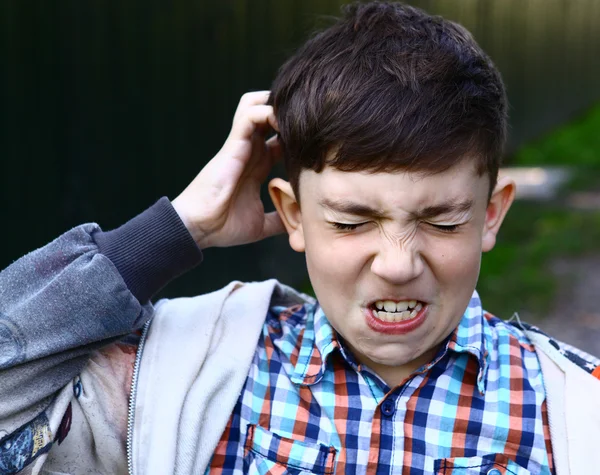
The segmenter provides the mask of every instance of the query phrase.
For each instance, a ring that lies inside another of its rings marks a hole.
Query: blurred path
[[[577,258],[565,258],[555,259],[550,265],[551,270],[558,280],[558,288],[549,313],[544,317],[534,318],[526,314],[520,315],[523,319],[537,325],[549,335],[573,345],[600,358],[600,255],[591,255]],[[511,167],[500,169],[500,175],[507,175],[514,179],[517,184],[517,199],[545,201],[556,198],[559,189],[573,175],[568,168],[554,167]],[[572,209],[596,211],[600,210],[600,191],[595,191],[572,192],[564,200],[563,204]]]
[[[595,255],[576,258],[555,260],[550,267],[558,279],[559,285],[550,313],[543,319],[538,322],[541,329],[550,335],[558,339],[571,344],[600,358],[600,255]]]

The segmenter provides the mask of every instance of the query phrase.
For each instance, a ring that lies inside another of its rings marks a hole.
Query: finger
[[[256,124],[254,133],[253,134],[253,139],[259,139],[264,142],[270,134],[272,134],[273,129],[272,128],[268,122],[266,123],[262,123]]]
[[[266,150],[272,164],[273,165],[282,159],[282,148],[281,143],[278,136],[276,135],[267,140],[266,145]]]
[[[259,91],[246,93],[241,98],[235,113],[234,116],[234,122],[245,115],[246,111],[254,106],[263,105],[267,105],[271,91],[266,90],[264,91]],[[279,131],[278,124],[274,115],[273,117],[269,117],[269,125],[278,132]]]
[[[229,137],[232,140],[249,140],[255,131],[260,127],[269,126],[273,127],[276,123],[272,106],[264,105],[254,105],[254,106],[245,110],[243,114],[239,115],[234,121]]]
[[[278,133],[280,132],[278,122],[274,112],[273,112],[272,116],[268,118],[270,126]]]
[[[246,111],[251,108],[258,105],[266,105],[270,92],[271,91],[258,91],[244,94],[240,99],[233,118],[234,123],[238,120],[245,115]]]
[[[237,110],[243,109],[249,107],[253,105],[265,104],[270,96],[270,90],[264,90],[260,91],[249,92],[242,95],[239,102]]]
[[[282,158],[282,152],[280,144],[276,136],[270,138],[267,142],[263,144],[263,153],[256,153],[248,164],[246,176],[253,176],[259,183],[263,183],[269,175],[273,167]]]
[[[265,213],[265,217],[263,231],[263,238],[265,238],[284,233],[286,230],[284,225],[281,219],[276,211],[274,211],[269,213]]]
[[[269,124],[278,134],[280,132],[279,127],[279,125],[276,117],[274,111],[273,112],[268,118]]]

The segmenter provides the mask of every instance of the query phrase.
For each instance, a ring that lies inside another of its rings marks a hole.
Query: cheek
[[[329,233],[318,230],[309,230],[305,232],[306,248],[305,252],[308,271],[314,288],[318,287],[337,288],[338,292],[342,292],[344,288],[351,289],[349,284],[357,281],[366,261],[368,260],[358,241],[350,236],[333,236]]]
[[[449,239],[444,242],[440,242],[436,245],[430,242],[427,247],[430,251],[426,254],[426,258],[437,279],[452,287],[463,286],[474,287],[478,277],[481,259],[481,238],[475,233],[470,236],[462,236],[463,239]]]

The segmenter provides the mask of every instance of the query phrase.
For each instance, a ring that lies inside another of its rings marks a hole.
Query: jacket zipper
[[[139,373],[139,369],[144,346],[148,331],[150,326],[151,320],[150,320],[144,324],[144,325],[136,354],[131,383],[131,390],[129,400],[127,431],[127,462],[129,475],[134,475],[133,466],[133,435],[135,412],[135,408],[137,392],[137,386]]]

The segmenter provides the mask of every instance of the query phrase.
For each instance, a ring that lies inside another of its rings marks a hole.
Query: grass
[[[556,288],[560,285],[568,285],[568,282],[559,282],[550,272],[550,264],[555,258],[582,256],[589,253],[600,252],[600,211],[588,211],[569,209],[565,206],[565,197],[573,191],[600,190],[600,103],[581,117],[561,127],[544,137],[525,146],[512,157],[511,166],[572,166],[573,177],[556,200],[545,203],[537,203],[521,201],[514,204],[500,232],[496,248],[484,256],[478,288],[486,308],[503,318],[509,317],[516,311],[536,320],[541,320],[553,303]]]

